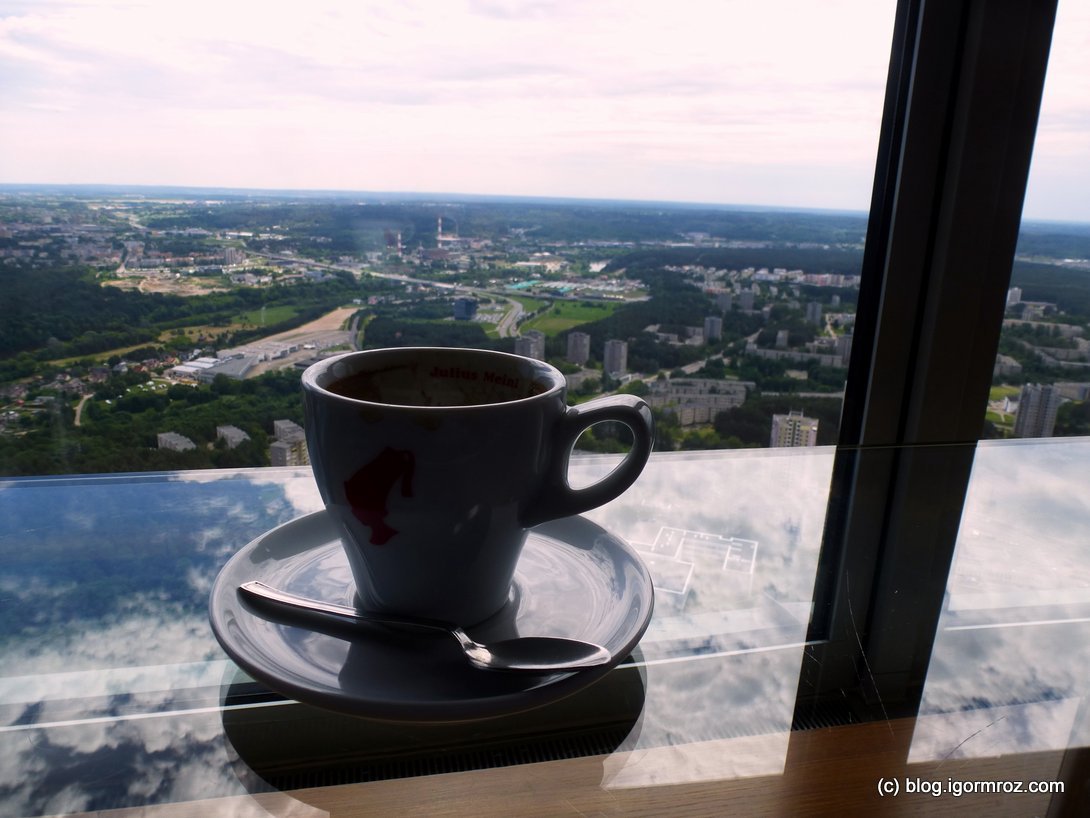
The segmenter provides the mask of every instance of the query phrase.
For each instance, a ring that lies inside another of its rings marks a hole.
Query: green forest
[[[275,419],[288,419],[303,425],[302,403],[298,371],[286,370],[243,381],[219,377],[210,385],[196,387],[178,384],[161,391],[142,390],[147,376],[134,373],[115,376],[97,390],[78,428],[73,425],[73,400],[54,405],[48,421],[19,436],[0,436],[0,473],[11,475],[129,472],[207,468],[225,468],[268,465],[268,449]],[[198,444],[195,450],[180,452],[157,449],[157,433],[174,430]],[[251,439],[230,450],[217,436],[216,427],[231,424],[246,432]]]
[[[341,273],[329,281],[264,289],[248,288],[191,297],[129,291],[101,285],[88,268],[66,267],[27,270],[15,265],[0,268],[0,354],[0,362],[31,351],[36,359],[74,357],[157,340],[162,332],[193,324],[228,325],[238,314],[268,306],[291,305],[294,311],[320,314],[366,293],[385,291],[388,287],[381,282],[368,280],[362,286],[349,274]],[[275,331],[273,327],[263,327],[264,334]]]

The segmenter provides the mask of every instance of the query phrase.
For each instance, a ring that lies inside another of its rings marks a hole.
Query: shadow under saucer
[[[638,737],[645,698],[644,668],[632,656],[590,685],[562,699],[532,709],[486,719],[438,723],[380,720],[348,715],[284,699],[237,670],[223,684],[223,726],[239,779],[250,791],[289,790],[489,768],[610,753]]]

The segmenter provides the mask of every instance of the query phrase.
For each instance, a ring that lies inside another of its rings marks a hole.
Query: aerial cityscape
[[[495,348],[549,361],[565,372],[571,402],[618,390],[643,395],[657,415],[659,451],[834,444],[852,342],[865,224],[863,214],[629,203],[462,197],[453,200],[211,191],[12,188],[0,193],[0,312],[0,472],[11,475],[305,464],[298,373],[315,359],[349,349],[408,344]],[[1036,437],[1090,432],[1090,227],[1041,223],[1025,226],[1012,281],[990,403],[981,421],[982,437]],[[580,451],[625,451],[625,428],[601,424],[579,440]]]
[[[850,0],[834,14],[813,3],[715,4],[681,13],[654,3],[545,4],[499,1],[447,5],[316,2],[304,9],[161,2],[58,2],[14,5],[0,14],[0,58],[7,82],[0,160],[0,475],[32,475],[292,464],[306,458],[297,376],[310,360],[346,349],[410,344],[487,347],[546,359],[564,372],[573,402],[624,389],[643,395],[656,412],[659,451],[832,444],[836,441],[853,329],[897,3]],[[1090,432],[1090,261],[1086,180],[1086,8],[1066,2],[1059,9],[1016,257],[990,401],[982,408],[981,437],[1072,435]],[[626,430],[601,424],[578,441],[581,451],[623,451]]]
[[[0,433],[0,813],[24,815],[598,814],[861,813],[949,808],[1024,814],[1085,814],[1090,600],[1090,495],[1084,486],[1090,429],[1090,1],[991,2],[660,0],[355,0],[16,0],[0,4]],[[544,635],[593,642],[606,666],[478,670],[465,659],[564,652]],[[419,356],[431,381],[357,375],[329,356],[374,349],[381,368],[405,359],[394,347],[454,347],[467,354]],[[314,364],[329,366],[329,391],[412,403],[393,412],[362,402],[323,426],[301,380]],[[352,622],[251,604],[239,593],[254,580],[309,601],[354,607]],[[620,422],[580,423],[634,404],[654,416],[654,445]],[[563,403],[527,361],[474,368],[499,352],[548,362],[565,381]],[[486,608],[435,613],[435,605],[487,598],[477,582],[515,568]],[[360,454],[341,431],[356,422],[378,451]],[[456,627],[401,617],[448,615]],[[512,399],[512,409],[457,405]],[[352,518],[371,532],[345,538]],[[330,460],[348,467],[326,482]]]

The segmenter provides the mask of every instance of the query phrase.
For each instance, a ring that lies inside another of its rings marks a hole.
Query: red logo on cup
[[[399,532],[387,524],[386,517],[388,513],[387,500],[396,483],[401,483],[400,493],[404,497],[413,497],[412,483],[415,461],[412,452],[385,447],[374,460],[361,467],[344,485],[346,498],[356,518],[371,528],[371,544],[383,545]]]

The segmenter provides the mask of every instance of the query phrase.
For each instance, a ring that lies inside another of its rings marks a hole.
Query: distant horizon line
[[[390,191],[322,188],[273,188],[162,184],[68,183],[14,183],[0,182],[0,190],[41,189],[113,192],[152,192],[182,194],[213,194],[243,196],[291,196],[343,198],[361,197],[397,199],[402,201],[505,202],[599,204],[645,206],[662,206],[744,211],[781,211],[823,213],[867,217],[867,210],[779,205],[737,204],[660,199],[629,199],[609,197],[592,197],[522,194],[476,193],[425,191]]]
[[[243,197],[290,197],[346,199],[361,197],[402,201],[469,203],[480,202],[566,204],[570,205],[653,206],[680,209],[704,209],[737,212],[775,212],[867,218],[870,211],[840,208],[786,205],[738,204],[696,201],[543,195],[394,191],[378,191],[314,188],[269,188],[166,184],[68,183],[16,183],[0,182],[0,192],[37,191],[119,193],[175,195],[221,195]],[[1024,217],[1023,223],[1090,226],[1090,221]]]

